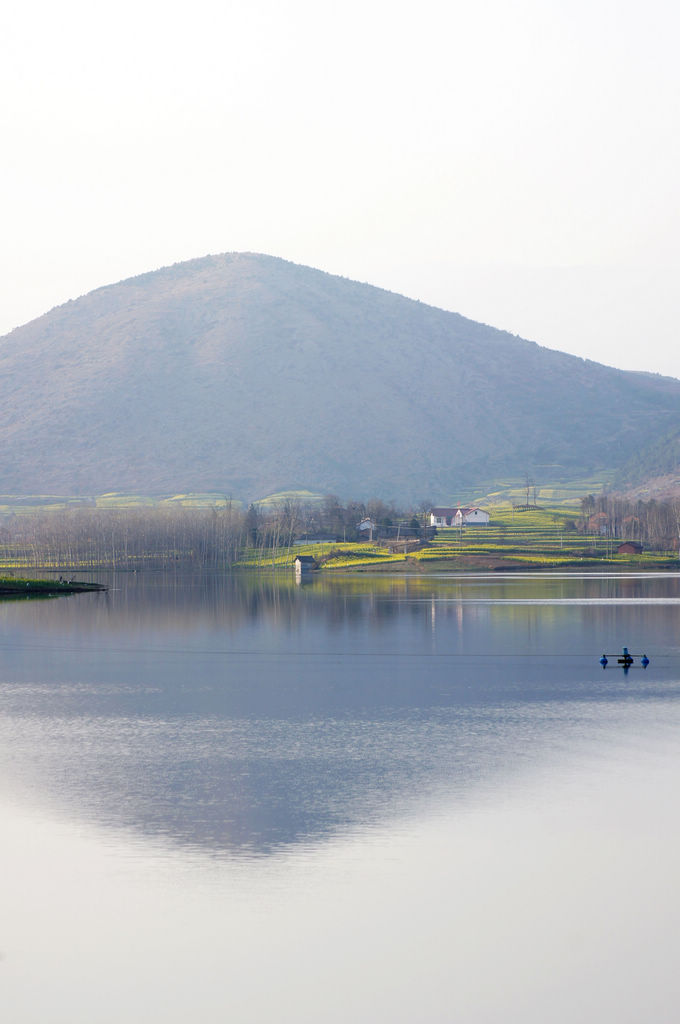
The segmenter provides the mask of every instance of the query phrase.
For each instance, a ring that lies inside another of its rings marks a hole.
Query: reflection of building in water
[[[431,594],[429,615],[431,638],[436,639],[438,624],[441,630],[454,621],[457,634],[462,635],[466,626],[475,628],[489,621],[491,614],[491,608],[487,605],[471,603],[461,596],[453,599],[447,598],[438,598],[433,594]]]

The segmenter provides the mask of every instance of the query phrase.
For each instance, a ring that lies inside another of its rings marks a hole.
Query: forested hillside
[[[651,444],[633,452],[616,474],[611,489],[643,495],[680,495],[680,431],[674,430],[655,439]]]

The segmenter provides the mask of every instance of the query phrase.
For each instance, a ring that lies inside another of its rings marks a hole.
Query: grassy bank
[[[95,583],[63,580],[37,579],[22,578],[10,576],[1,576],[0,581],[0,597],[20,595],[27,596],[51,596],[59,594],[81,593],[99,591],[103,591],[107,589],[106,585]]]

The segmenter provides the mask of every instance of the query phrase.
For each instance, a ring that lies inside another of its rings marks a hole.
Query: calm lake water
[[[326,577],[298,587],[292,579],[141,574],[109,577],[109,593],[0,603],[0,1013],[10,1024],[102,1024],[242,1022],[607,1022],[676,1022],[680,1008],[680,814],[680,576],[550,576]],[[599,657],[625,646],[652,659],[648,669],[600,668]]]

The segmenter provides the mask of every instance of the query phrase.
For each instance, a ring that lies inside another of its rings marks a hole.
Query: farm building
[[[294,564],[296,576],[300,576],[319,568],[317,561],[313,556],[303,555],[299,555],[294,559]]]
[[[617,548],[617,553],[622,554],[641,554],[643,550],[643,546],[639,542],[631,541],[627,541],[620,544]]]
[[[489,513],[477,506],[469,507],[458,506],[454,508],[446,507],[435,507],[430,510],[430,525],[436,527],[446,527],[466,525],[487,525],[490,520]]]
[[[357,529],[362,539],[366,539],[367,536],[370,541],[373,541],[374,533],[377,529],[377,525],[370,517],[366,517],[357,524]]]
[[[461,521],[465,525],[488,525],[490,518],[489,513],[479,507],[462,507],[457,510],[454,525],[460,525]]]

